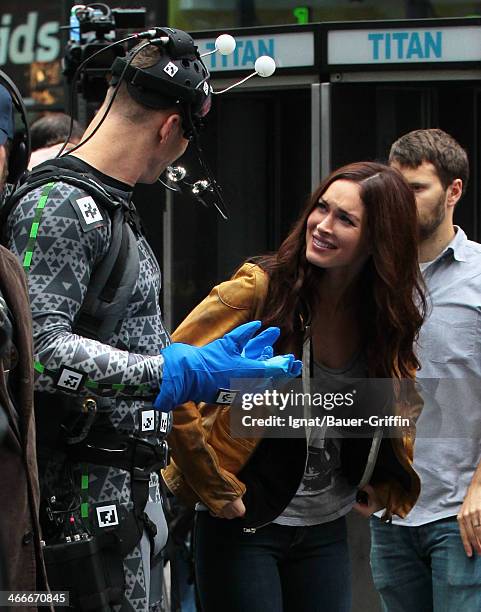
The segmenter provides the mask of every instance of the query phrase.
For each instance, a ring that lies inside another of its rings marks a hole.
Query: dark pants
[[[203,612],[330,612],[349,612],[351,601],[351,577],[345,519],[343,518],[325,524],[306,527],[293,527],[271,524],[259,529],[254,533],[244,533],[240,521],[214,518],[207,512],[197,512],[195,531],[195,555],[197,584]]]

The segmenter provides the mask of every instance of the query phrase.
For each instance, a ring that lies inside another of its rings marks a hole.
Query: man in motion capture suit
[[[36,407],[45,557],[51,590],[66,589],[78,610],[139,610],[160,609],[160,566],[151,571],[167,538],[157,474],[166,461],[165,437],[170,427],[170,410],[187,400],[228,403],[230,378],[270,378],[297,375],[301,366],[290,356],[271,357],[277,330],[270,329],[253,338],[261,323],[252,322],[237,328],[220,340],[200,348],[170,343],[159,309],[160,272],[130,198],[135,183],[154,183],[168,165],[184,153],[198,121],[209,110],[211,90],[206,69],[190,36],[180,30],[163,29],[157,41],[140,44],[124,58],[118,58],[112,67],[113,79],[102,107],[85,133],[83,142],[66,156],[38,166],[7,204],[9,244],[28,274],[33,321],[37,398]]]

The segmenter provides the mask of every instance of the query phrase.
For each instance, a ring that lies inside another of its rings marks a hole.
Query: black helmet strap
[[[121,75],[124,70],[124,79],[138,92],[134,99],[149,108],[160,109],[160,106],[155,104],[156,95],[149,95],[149,91],[162,94],[175,100],[180,100],[192,103],[196,97],[196,90],[172,81],[168,81],[152,74],[143,69],[128,65],[125,58],[117,57],[112,66],[112,74],[111,85],[115,85],[119,80]]]

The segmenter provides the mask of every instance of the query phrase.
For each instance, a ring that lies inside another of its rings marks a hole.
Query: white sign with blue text
[[[391,64],[400,63],[481,61],[481,26],[460,26],[456,27],[390,29],[362,30],[333,30],[328,32],[328,65],[345,64]]]
[[[278,68],[313,66],[314,62],[314,32],[301,32],[293,33],[236,37],[236,48],[231,55],[225,56],[216,53],[204,58],[207,68],[212,72],[252,69],[257,58],[263,55],[268,55],[274,59]],[[195,40],[201,54],[211,51],[215,48],[215,38]]]

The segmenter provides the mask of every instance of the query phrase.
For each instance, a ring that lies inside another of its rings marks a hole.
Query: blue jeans
[[[456,518],[452,517],[416,527],[400,526],[383,523],[374,516],[371,520],[371,565],[374,583],[381,597],[384,612],[481,612],[481,558],[475,554],[469,559],[464,551]]]
[[[197,512],[195,531],[195,543],[196,579],[203,612],[349,612],[351,601],[351,578],[345,519],[339,519],[326,524],[306,527],[293,527],[271,524],[259,529],[254,533],[243,533],[241,521],[214,518],[207,512]]]

